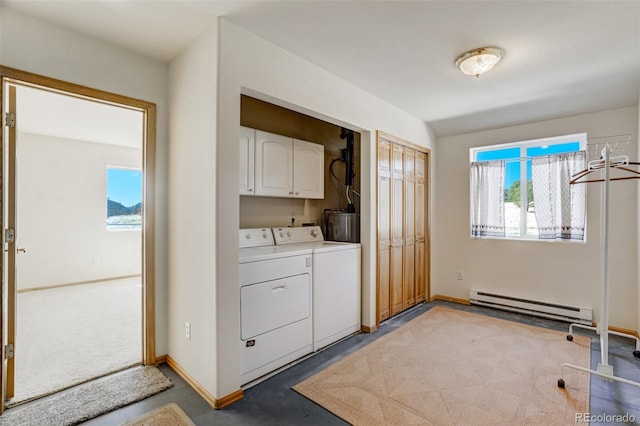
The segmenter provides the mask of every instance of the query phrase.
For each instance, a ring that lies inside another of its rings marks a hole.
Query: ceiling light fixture
[[[504,53],[501,49],[494,47],[484,47],[465,52],[456,59],[455,64],[463,73],[477,77],[493,68],[501,59]]]

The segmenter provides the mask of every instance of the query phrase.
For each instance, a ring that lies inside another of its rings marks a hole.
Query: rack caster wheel
[[[573,336],[569,334],[569,335],[566,336],[566,339],[569,341],[573,341]]]
[[[557,386],[560,388],[564,389],[565,387],[565,383],[563,379],[558,379]]]
[[[634,350],[633,352],[633,356],[636,358],[640,358],[640,350]]]

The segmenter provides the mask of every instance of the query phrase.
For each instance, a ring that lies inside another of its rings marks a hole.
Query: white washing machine
[[[273,228],[276,247],[295,247],[311,249],[313,261],[313,346],[314,352],[344,337],[360,331],[361,324],[361,246],[357,243],[324,241],[320,226],[311,227]]]
[[[266,228],[240,230],[239,269],[240,282],[241,356],[241,384],[246,384],[291,362],[313,351],[312,292],[312,250],[307,247],[297,246],[275,247],[271,229]]]

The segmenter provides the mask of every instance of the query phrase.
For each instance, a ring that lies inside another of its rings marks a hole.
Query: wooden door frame
[[[3,171],[4,163],[4,140],[0,146],[0,165],[2,188],[4,190],[4,176],[11,180],[15,180],[16,155],[15,148],[17,136],[16,127],[8,128],[7,159],[7,172]],[[3,395],[8,399],[14,397],[15,367],[14,356],[6,360],[6,377],[5,373],[5,362],[2,363],[2,378],[7,377],[2,382]],[[7,342],[15,342],[15,326],[16,298],[7,297],[6,307],[7,311]],[[7,208],[8,212],[7,227],[15,229],[16,195],[16,184],[10,184],[7,189]],[[10,86],[8,92],[8,110],[15,114],[17,107],[17,91],[15,86]],[[17,251],[16,253],[15,238],[10,242],[6,242],[7,259],[8,265],[15,265]],[[15,267],[10,267],[7,271],[7,282],[15,284]],[[16,294],[16,290],[9,283],[6,287],[2,284],[2,289],[7,288],[7,294]],[[0,216],[0,230],[4,223],[4,204],[0,203],[1,212]],[[4,336],[0,342],[2,349],[2,360],[5,361],[4,348],[5,341]],[[5,271],[0,266],[0,272]],[[3,327],[1,333],[5,329],[3,321]],[[4,255],[1,260],[4,261]],[[0,196],[0,200],[4,197]],[[2,318],[4,319],[4,312]]]
[[[3,105],[1,118],[2,126],[0,133],[0,183],[4,177],[4,159],[5,130],[4,115],[5,95],[4,91],[6,82],[16,82],[17,85],[30,86],[49,91],[61,93],[96,102],[126,107],[143,113],[144,121],[142,154],[143,168],[143,205],[142,272],[142,362],[146,365],[156,364],[155,343],[155,187],[156,135],[156,105],[152,103],[36,74],[7,67],[0,65],[0,99]],[[0,294],[0,359],[5,360],[4,331],[6,316],[7,294],[5,293],[4,272],[6,267],[3,255],[0,259],[0,276],[2,276],[2,290]],[[6,376],[5,362],[0,370],[0,415],[5,407]],[[4,193],[0,190],[0,223],[4,226],[4,208],[5,204]],[[4,242],[4,229],[1,233]]]
[[[410,148],[423,153],[426,155],[425,168],[426,187],[425,194],[425,207],[426,211],[425,226],[425,249],[426,253],[425,266],[427,270],[425,287],[425,301],[429,302],[431,298],[430,282],[431,272],[431,202],[431,150],[425,147],[395,136],[377,129],[376,134],[375,161],[376,175],[376,183],[375,187],[376,195],[376,200],[378,195],[379,169],[378,165],[379,145],[382,140],[395,144]],[[379,242],[378,223],[378,208],[376,208],[375,216],[376,236],[375,254],[376,258],[376,328],[380,328],[380,312],[379,301],[380,295],[378,262],[379,264],[378,254]]]

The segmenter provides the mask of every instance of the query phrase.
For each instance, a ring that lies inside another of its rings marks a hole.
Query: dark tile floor
[[[291,387],[348,354],[357,350],[383,335],[399,327],[434,306],[440,305],[567,332],[568,323],[542,319],[475,306],[467,306],[437,301],[427,304],[422,304],[385,322],[377,332],[369,334],[357,334],[337,344],[246,390],[242,400],[222,410],[215,410],[169,367],[165,365],[160,367],[175,384],[173,388],[144,400],[86,422],[85,425],[98,426],[112,426],[120,424],[170,402],[176,402],[197,425],[346,425],[343,421],[292,390]],[[608,382],[592,375],[590,410],[593,416],[632,415],[636,421],[625,424],[640,424],[640,388],[617,382]],[[611,336],[610,342],[609,360],[616,375],[640,382],[640,359],[633,358],[634,340]],[[574,333],[592,336],[592,368],[596,369],[600,358],[599,341],[595,334],[585,330],[576,329]],[[610,417],[595,418],[590,424],[623,424]]]

